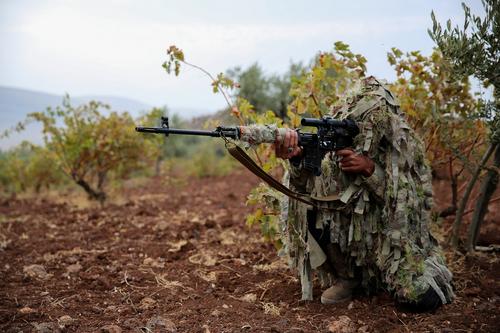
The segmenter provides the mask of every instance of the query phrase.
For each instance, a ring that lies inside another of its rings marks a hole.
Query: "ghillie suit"
[[[431,287],[445,305],[455,297],[450,284],[452,276],[439,252],[436,241],[427,229],[431,219],[432,189],[430,169],[425,162],[423,144],[406,122],[396,100],[388,89],[373,77],[363,80],[361,91],[343,106],[333,111],[333,117],[340,119],[350,118],[356,121],[361,131],[355,140],[353,150],[371,158],[375,164],[375,172],[369,177],[341,172],[335,153],[328,153],[322,161],[322,174],[317,178],[303,169],[300,160],[293,161],[284,181],[295,191],[308,194],[317,205],[316,209],[292,199],[284,198],[282,205],[282,218],[285,249],[292,267],[298,268],[302,286],[302,300],[312,300],[312,270],[318,270],[320,282],[327,287],[335,277],[361,279],[363,288],[368,291],[383,288],[389,291],[402,302],[416,300]]]

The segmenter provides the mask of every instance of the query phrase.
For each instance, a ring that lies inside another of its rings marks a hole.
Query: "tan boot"
[[[359,281],[355,280],[348,280],[338,278],[335,284],[324,291],[321,296],[321,304],[333,304],[350,300],[352,297],[352,293],[355,288],[359,285]]]

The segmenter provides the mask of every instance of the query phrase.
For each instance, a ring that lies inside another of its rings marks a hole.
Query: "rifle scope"
[[[353,136],[359,135],[359,129],[355,122],[351,119],[338,120],[330,117],[325,117],[320,119],[314,118],[302,118],[301,123],[302,126],[308,126],[326,129],[341,128],[346,130]]]

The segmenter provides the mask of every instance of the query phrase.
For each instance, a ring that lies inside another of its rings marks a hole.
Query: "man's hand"
[[[285,135],[283,140],[281,140],[278,137],[275,142],[275,152],[276,156],[285,159],[289,159],[296,156],[300,156],[302,153],[302,149],[298,145],[298,133],[294,130],[290,129],[286,129]]]
[[[368,177],[372,175],[375,169],[375,164],[371,159],[366,156],[355,153],[352,149],[344,149],[336,152],[336,156],[337,155],[341,157],[340,163],[340,167],[342,171],[352,173],[361,173],[363,176]]]

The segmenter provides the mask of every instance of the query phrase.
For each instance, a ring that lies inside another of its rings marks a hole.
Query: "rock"
[[[364,325],[364,326],[359,327],[357,331],[359,333],[368,333],[369,331],[369,327],[368,325]]]
[[[257,297],[257,295],[253,293],[248,293],[241,297],[240,300],[251,303],[254,303],[256,301]]]
[[[156,268],[164,268],[165,266],[165,265],[162,259],[160,258],[155,259],[148,257],[143,260],[143,264],[144,266],[148,266]]]
[[[66,327],[70,326],[76,322],[76,319],[74,319],[68,315],[64,315],[60,317],[59,316],[58,322],[59,326],[61,329]]]
[[[52,278],[52,274],[48,274],[45,269],[43,265],[32,264],[34,265],[25,266],[23,267],[23,271],[26,276],[31,278],[35,278],[43,280],[48,280],[51,276]]]
[[[151,308],[155,306],[156,302],[155,300],[149,297],[146,297],[142,299],[139,306],[139,309],[144,310],[150,309]]]
[[[119,326],[112,324],[110,325],[106,325],[100,328],[100,332],[103,333],[121,333],[122,331],[122,330]]]
[[[116,312],[117,310],[117,306],[111,305],[107,307],[104,311],[108,313],[112,312]]]
[[[29,307],[24,307],[20,309],[19,308],[19,313],[24,314],[29,314],[37,312],[33,309]]]
[[[146,326],[148,332],[169,333],[173,333],[177,332],[177,330],[175,325],[171,320],[164,318],[160,316],[153,316],[148,322]]]
[[[338,318],[338,320],[331,322],[328,326],[328,332],[335,333],[355,333],[356,329],[355,325],[352,321],[348,316],[343,315]]]
[[[222,312],[216,309],[211,312],[211,316],[219,317],[222,313]]]
[[[156,230],[158,230],[163,231],[167,229],[169,225],[166,221],[161,221],[157,223],[157,225],[153,228]]]
[[[67,273],[75,273],[79,272],[82,268],[82,266],[78,263],[67,266],[66,269]]]
[[[48,322],[43,322],[45,323],[38,323],[40,324],[34,323],[32,324],[36,333],[60,333],[61,331],[57,326],[56,324]]]
[[[167,251],[170,252],[178,252],[189,243],[188,242],[187,240],[181,240],[177,242],[169,242],[167,243],[171,248]]]

